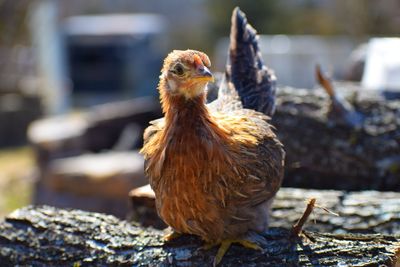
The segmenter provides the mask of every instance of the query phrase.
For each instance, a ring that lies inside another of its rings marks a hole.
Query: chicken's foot
[[[214,259],[213,266],[217,266],[221,261],[223,257],[233,243],[238,243],[247,248],[261,251],[263,250],[257,243],[250,241],[246,239],[225,239],[220,242],[214,243],[206,243],[202,248],[207,250],[210,249],[215,246],[220,245],[216,255]]]

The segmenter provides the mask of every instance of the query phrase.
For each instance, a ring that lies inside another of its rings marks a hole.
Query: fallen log
[[[157,230],[141,228],[110,215],[73,210],[58,209],[47,206],[29,206],[18,210],[6,217],[4,221],[0,223],[0,261],[3,266],[28,265],[33,266],[177,266],[210,266],[217,249],[205,251],[198,248],[203,244],[198,238],[185,235],[169,243],[165,243],[162,238],[163,233]],[[236,245],[232,246],[222,260],[221,266],[348,266],[377,266],[382,265],[391,266],[397,264],[400,242],[400,237],[376,234],[372,235],[336,234],[312,232],[304,232],[306,237],[290,239],[290,230],[282,228],[272,228],[264,234],[266,243],[262,245],[263,252],[249,250]]]
[[[35,153],[37,163],[40,171],[44,170],[48,167],[48,163],[52,160],[62,158],[80,155],[83,153],[91,152],[96,153],[102,151],[114,149],[124,151],[142,147],[142,133],[148,125],[148,121],[155,119],[161,116],[161,112],[159,103],[156,99],[148,97],[134,99],[99,105],[78,113],[51,117],[35,121],[30,126],[27,133],[30,142]]]
[[[33,195],[33,204],[45,204],[60,207],[66,207],[112,214],[124,219],[128,211],[128,206],[127,195],[131,189],[147,184],[147,179],[145,178],[143,166],[143,157],[136,151],[111,151],[94,154],[84,154],[79,156],[56,159],[49,163],[41,178],[35,185],[35,191]]]
[[[333,114],[331,99],[323,89],[303,89],[283,87],[277,91],[277,110],[271,123],[277,128],[277,134],[285,147],[286,155],[286,172],[284,186],[308,188],[345,190],[371,190],[400,191],[400,100],[384,100],[381,96],[371,93],[361,91],[358,87],[348,83],[336,83],[337,94],[347,102],[361,119],[357,121],[356,127],[342,122],[349,118],[340,118],[350,114]]]
[[[317,202],[315,210],[310,217],[312,221],[306,225],[305,229],[318,232],[343,233],[378,233],[391,234],[400,233],[400,193],[371,191],[355,192],[350,192],[330,190],[317,190],[286,188],[281,188],[278,192],[272,206],[271,221],[271,226],[289,228],[297,222],[306,205],[306,200],[316,198]],[[141,223],[146,226],[152,226],[161,229],[165,228],[166,226],[157,215],[155,204],[155,196],[149,185],[132,190],[130,193],[131,207],[130,219]]]

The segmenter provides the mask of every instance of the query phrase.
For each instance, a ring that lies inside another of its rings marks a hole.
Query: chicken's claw
[[[238,243],[247,248],[255,250],[263,251],[263,250],[257,243],[250,241],[246,239],[226,239],[218,243],[221,245],[220,246],[214,259],[213,266],[217,266],[221,261],[223,257],[226,253],[230,246],[234,243]],[[210,249],[215,246],[219,244],[217,243],[208,243],[203,246],[203,249]]]
[[[181,236],[182,234],[175,231],[171,231],[173,232],[170,232],[166,234],[163,236],[163,240],[167,242],[171,241]]]

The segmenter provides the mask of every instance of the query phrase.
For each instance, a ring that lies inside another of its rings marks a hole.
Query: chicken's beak
[[[209,81],[213,82],[214,80],[213,74],[212,73],[208,68],[203,65],[200,66],[196,68],[196,73],[195,77],[197,80],[201,80],[209,82]]]

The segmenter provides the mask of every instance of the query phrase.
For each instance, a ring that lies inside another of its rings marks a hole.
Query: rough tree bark
[[[217,250],[206,251],[199,249],[203,243],[195,237],[189,236],[183,236],[167,244],[162,239],[162,232],[157,230],[140,228],[109,215],[73,210],[58,209],[46,206],[34,207],[30,206],[16,211],[9,215],[0,225],[0,261],[2,266],[28,265],[33,266],[168,266],[210,266]],[[235,245],[229,249],[220,266],[356,266],[376,266],[383,265],[390,266],[396,264],[399,253],[399,237],[381,235],[325,234],[314,232],[304,232],[304,236],[300,238],[290,238],[290,231],[283,228],[272,228],[264,235],[266,242],[262,246],[263,252],[249,250]]]
[[[272,123],[277,129],[277,133],[286,150],[286,173],[284,185],[293,187],[348,190],[375,190],[400,191],[400,100],[385,100],[380,96],[370,92],[364,93],[357,86],[347,83],[340,83],[335,85],[337,91],[360,118],[358,125],[349,125],[344,122],[346,114],[337,114],[332,107],[332,101],[325,91],[321,89],[315,89],[279,88],[277,100],[278,104]]]
[[[281,188],[277,195],[273,205],[271,225],[288,228],[296,222],[304,209],[307,199],[313,198],[317,199],[317,206],[310,218],[310,221],[305,228],[312,231],[336,233],[371,233],[400,234],[400,193],[371,191],[351,192],[331,190],[313,190],[290,188]],[[325,208],[339,215],[339,216],[324,210],[321,207]]]

